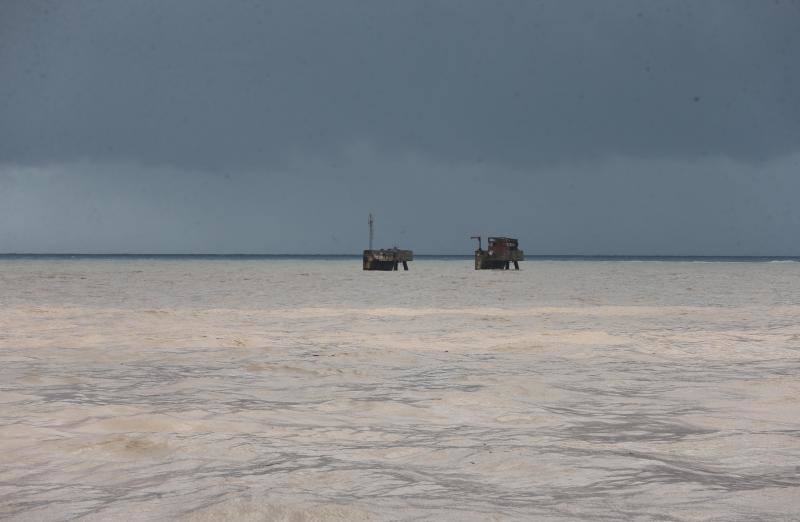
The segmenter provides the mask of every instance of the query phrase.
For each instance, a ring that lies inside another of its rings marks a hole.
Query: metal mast
[[[373,248],[374,224],[373,217],[371,213],[370,212],[368,221],[369,227],[369,250],[370,250],[374,249]]]

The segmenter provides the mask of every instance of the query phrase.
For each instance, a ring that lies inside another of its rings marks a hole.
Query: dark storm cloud
[[[491,165],[435,163],[423,157],[388,158],[368,148],[354,147],[333,164],[326,157],[292,159],[284,168],[216,175],[140,165],[76,163],[57,166],[0,169],[0,243],[7,252],[302,253],[354,253],[365,247],[367,235],[366,213],[373,210],[377,216],[377,244],[413,247],[419,253],[470,253],[473,234],[508,234],[519,238],[529,254],[750,255],[800,255],[796,239],[800,221],[796,197],[800,190],[800,153],[757,165],[722,159],[688,160],[621,159],[540,170],[503,170]]]
[[[525,164],[555,163],[612,155],[720,155],[759,159],[793,150],[800,139],[800,68],[796,64],[800,43],[800,4],[796,2],[532,2],[353,2],[292,2],[5,2],[0,10],[0,108],[0,159],[26,163],[92,158],[125,159],[201,169],[233,168],[282,163],[290,153],[332,153],[355,140],[366,140],[387,151],[413,151],[448,160]]]
[[[274,2],[160,1],[52,2],[0,1],[0,252],[355,252],[364,245],[366,212],[377,212],[380,245],[400,244],[421,252],[464,253],[473,248],[468,236],[477,233],[518,235],[529,253],[632,254],[799,254],[800,211],[793,198],[800,190],[800,2],[784,1],[500,1],[298,1]]]

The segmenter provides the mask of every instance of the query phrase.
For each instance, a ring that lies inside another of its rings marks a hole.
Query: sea
[[[0,519],[18,521],[83,520],[289,521],[428,520],[800,520],[800,261],[796,258],[529,257],[518,271],[476,271],[470,257],[417,256],[405,272],[364,272],[358,256],[75,256],[0,255]]]

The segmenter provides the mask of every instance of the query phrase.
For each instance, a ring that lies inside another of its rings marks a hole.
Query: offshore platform
[[[374,222],[372,214],[370,212],[368,221],[369,227],[369,249],[363,251],[363,270],[392,271],[397,271],[400,264],[402,264],[404,270],[408,270],[408,262],[413,260],[413,251],[398,249],[396,246],[390,249],[373,249],[374,227]]]
[[[488,269],[503,269],[508,270],[512,262],[516,271],[519,270],[519,261],[524,260],[524,252],[518,248],[518,240],[514,238],[502,237],[489,237],[487,241],[487,250],[482,250],[481,236],[471,236],[471,239],[477,239],[478,243],[478,248],[475,252],[475,270]]]

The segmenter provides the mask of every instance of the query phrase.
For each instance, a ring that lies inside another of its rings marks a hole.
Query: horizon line
[[[0,252],[0,257],[361,257],[362,253],[188,253],[178,252],[168,253],[136,252]],[[726,259],[800,259],[800,254],[663,254],[547,254],[525,254],[525,259],[534,258],[586,258],[667,259],[671,258],[682,259],[701,259],[705,258]],[[414,257],[449,257],[472,258],[474,254],[419,253]]]

